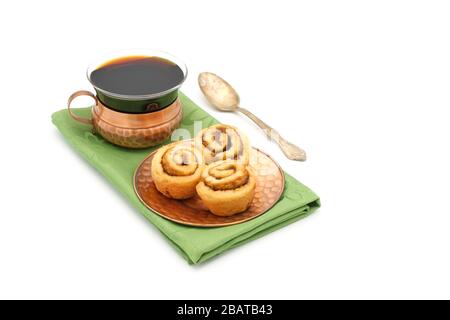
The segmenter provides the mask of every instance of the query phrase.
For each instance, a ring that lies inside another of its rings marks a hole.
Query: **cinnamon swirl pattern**
[[[200,131],[195,140],[196,147],[201,150],[206,164],[209,164],[217,161],[228,160],[235,160],[244,165],[249,164],[249,150],[250,146],[247,137],[241,133],[238,129],[230,125],[218,124],[202,130]]]
[[[213,163],[205,167],[202,176],[202,181],[197,185],[196,189],[199,196],[202,200],[205,206],[214,214],[220,216],[229,216],[243,212],[249,207],[252,202],[255,193],[256,181],[253,171],[247,166],[242,164],[237,161],[230,160],[226,160]]]
[[[201,179],[201,175],[204,167],[201,153],[195,148],[192,142],[181,141],[168,145],[159,149],[152,160],[151,174],[157,190],[167,197],[175,199],[186,199],[195,195],[196,191],[196,186]]]

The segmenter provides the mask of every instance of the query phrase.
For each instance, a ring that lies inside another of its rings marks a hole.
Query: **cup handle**
[[[72,118],[77,121],[84,124],[92,125],[93,123],[92,119],[86,118],[81,117],[74,114],[71,109],[71,104],[73,100],[80,96],[88,96],[94,99],[96,107],[98,104],[98,100],[96,96],[92,93],[89,91],[83,90],[81,90],[74,93],[69,97],[67,107],[69,113]]]

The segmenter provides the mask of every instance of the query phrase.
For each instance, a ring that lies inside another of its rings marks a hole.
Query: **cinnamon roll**
[[[158,191],[170,198],[177,199],[186,199],[195,195],[196,186],[201,179],[201,175],[204,167],[201,153],[195,148],[192,142],[181,141],[170,144],[159,149],[155,155],[152,161],[151,171],[152,177]]]
[[[230,125],[218,124],[200,131],[195,140],[196,147],[202,150],[205,162],[207,164],[223,160],[235,160],[244,165],[249,164],[249,143],[247,137],[241,133],[238,129]]]
[[[254,174],[250,167],[243,165],[236,161],[230,160],[226,160],[213,163],[205,167],[202,176],[202,180],[197,186],[197,193],[207,208],[214,214],[220,216],[230,216],[245,211],[251,204],[255,193],[256,181]]]

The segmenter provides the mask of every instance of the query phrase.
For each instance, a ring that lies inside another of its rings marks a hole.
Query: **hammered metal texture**
[[[175,117],[163,123],[142,128],[131,128],[120,127],[109,123],[100,117],[94,112],[92,114],[93,123],[95,131],[108,141],[119,146],[136,149],[146,148],[160,144],[165,140],[170,137],[173,131],[180,126],[182,118],[182,111],[181,104],[177,103],[177,107],[179,110]]]
[[[259,150],[255,149],[251,153],[251,158],[250,165],[254,170],[256,174],[256,184],[255,195],[252,203],[248,210],[242,213],[227,217],[216,216],[209,212],[198,196],[192,198],[187,200],[178,200],[170,199],[158,192],[153,182],[151,175],[151,163],[155,152],[149,155],[140,165],[137,169],[134,178],[134,186],[136,193],[145,206],[161,216],[172,221],[182,224],[201,227],[215,227],[232,225],[244,222],[259,216],[266,212],[275,205],[283,193],[285,184],[284,173],[276,162],[266,154]]]

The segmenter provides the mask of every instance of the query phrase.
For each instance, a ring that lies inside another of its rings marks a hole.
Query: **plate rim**
[[[285,190],[286,184],[285,186],[286,180],[284,171],[277,161],[274,160],[273,157],[268,154],[260,149],[252,146],[253,149],[263,154],[269,158],[277,167],[281,174],[282,182],[282,186],[278,197],[271,206],[257,215],[241,220],[227,223],[213,224],[214,225],[193,223],[179,220],[169,217],[162,213],[149,206],[142,198],[139,193],[136,186],[137,185],[136,181],[139,170],[142,166],[147,160],[149,158],[158,151],[160,147],[149,153],[139,164],[136,168],[133,175],[133,188],[137,197],[140,201],[147,209],[161,217],[172,222],[183,225],[194,227],[209,228],[213,228],[229,226],[240,224],[254,219],[261,216],[266,213],[274,207],[278,202],[282,196]]]

